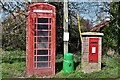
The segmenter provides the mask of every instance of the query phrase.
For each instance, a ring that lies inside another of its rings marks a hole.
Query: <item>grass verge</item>
[[[57,54],[56,59],[56,76],[55,74],[54,78],[118,78],[120,77],[119,73],[120,59],[119,57],[108,57],[104,56],[102,59],[102,64],[103,62],[102,69],[102,70],[98,72],[94,72],[92,73],[86,74],[81,71],[80,54],[74,54],[74,59],[75,71],[71,73],[64,73],[62,69],[63,65],[63,54]],[[25,57],[25,51],[16,50],[14,51],[2,51],[0,54],[1,56],[2,54],[2,64],[1,62],[2,70],[2,74],[1,74],[3,78],[13,78],[22,77],[26,77],[26,72],[25,68],[26,64],[24,63],[26,63],[25,59],[26,55]]]

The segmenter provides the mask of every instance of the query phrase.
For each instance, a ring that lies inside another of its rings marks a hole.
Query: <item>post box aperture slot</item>
[[[98,44],[98,42],[91,42],[91,44]]]

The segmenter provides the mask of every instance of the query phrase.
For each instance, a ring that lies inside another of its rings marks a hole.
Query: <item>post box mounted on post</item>
[[[27,26],[27,35],[26,44],[27,42],[26,49],[26,65],[27,75],[30,76],[34,75],[37,76],[51,76],[55,75],[55,59],[56,43],[56,13],[55,14],[56,10],[55,7],[49,4],[45,3],[34,3],[30,5],[29,5],[28,9]]]
[[[82,60],[81,64],[82,70],[84,73],[89,73],[95,71],[100,71],[101,69],[101,61],[102,47],[102,39],[103,33],[91,32],[84,32],[86,33],[82,33],[83,42],[82,43],[82,57],[81,60],[82,58],[81,62]]]

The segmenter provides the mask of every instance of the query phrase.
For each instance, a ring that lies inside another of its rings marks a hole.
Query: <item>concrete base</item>
[[[81,67],[82,71],[82,72],[87,73],[96,72],[101,70],[101,63],[82,63],[82,69]]]

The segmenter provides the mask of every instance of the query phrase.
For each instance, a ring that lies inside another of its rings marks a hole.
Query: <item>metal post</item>
[[[64,53],[68,53],[68,43],[69,39],[68,26],[68,2],[67,4],[68,0],[64,0],[64,21],[63,19],[64,23],[64,28],[63,26],[64,30]],[[68,37],[68,39],[65,38]],[[66,34],[67,34],[67,35],[66,36]]]

